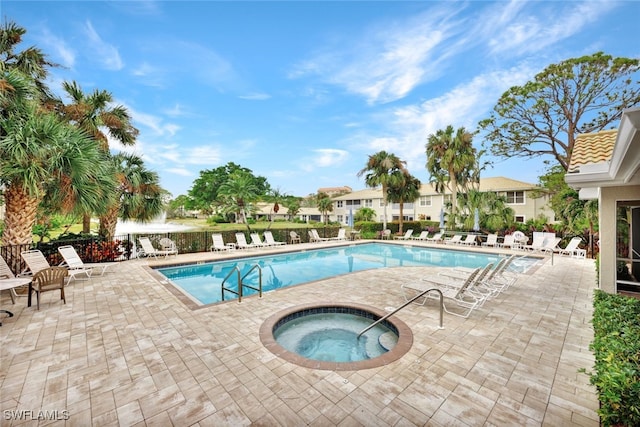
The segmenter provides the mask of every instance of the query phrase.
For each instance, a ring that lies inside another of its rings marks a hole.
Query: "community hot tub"
[[[348,303],[328,303],[299,305],[279,312],[266,319],[260,330],[260,339],[267,349],[277,356],[297,365],[315,369],[328,370],[355,370],[372,368],[386,365],[401,358],[411,348],[413,337],[410,329],[404,322],[392,316],[358,337],[360,332],[388,313],[370,306]]]

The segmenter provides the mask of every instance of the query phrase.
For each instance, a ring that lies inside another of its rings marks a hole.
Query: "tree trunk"
[[[399,220],[399,234],[402,235],[403,233],[403,207],[404,203],[401,201],[399,204],[399,211],[400,215]]]
[[[83,228],[82,232],[86,234],[90,234],[91,230],[91,214],[83,214],[82,222],[83,226]]]
[[[383,214],[383,231],[387,229],[387,195],[386,186],[382,184],[383,200],[384,205]]]
[[[99,235],[109,241],[113,240],[115,235],[116,227],[120,209],[119,205],[116,204],[108,209],[106,213],[100,217]]]
[[[39,199],[31,196],[26,190],[19,185],[13,185],[9,184],[5,189],[4,193],[5,197],[5,227],[2,238],[3,245],[30,245],[32,242],[32,229],[35,223],[37,210],[39,203]]]

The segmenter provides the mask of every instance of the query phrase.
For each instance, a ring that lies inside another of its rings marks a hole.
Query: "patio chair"
[[[261,239],[258,233],[251,233],[250,235],[251,239],[251,243],[254,247],[263,248],[268,247],[269,245],[261,240]]]
[[[40,271],[51,267],[46,259],[40,250],[29,250],[21,253],[21,256],[27,265],[27,270],[22,274],[34,275]],[[78,280],[76,276],[81,275],[86,275],[87,279],[91,279],[92,269],[82,268],[75,268],[67,267],[69,280],[75,279]]]
[[[477,273],[475,269],[467,269],[463,270],[455,268],[443,271],[438,274],[440,276],[458,279],[467,279],[469,275],[473,274],[477,274],[471,283],[468,288],[468,292],[472,293],[475,297],[481,301],[480,306],[488,298],[493,295],[493,289],[489,288],[485,283],[485,280],[493,275],[494,269],[494,263],[489,263]]]
[[[474,234],[467,234],[467,235],[464,240],[462,240],[458,243],[460,244],[469,246],[473,246],[477,245],[476,238],[477,240],[477,236]]]
[[[503,242],[498,244],[499,247],[513,249],[514,247],[515,241],[515,237],[513,234],[509,234],[504,236]]]
[[[390,239],[391,234],[391,230],[389,229],[385,229],[384,231],[383,229],[380,236],[382,240],[386,240]]]
[[[445,244],[460,244],[462,241],[462,235],[457,234],[450,238],[451,239],[444,240]]]
[[[11,299],[13,304],[15,304],[15,299],[17,295],[15,291],[15,288],[28,285],[31,281],[31,277],[20,277],[16,278],[12,271],[6,262],[3,257],[0,256],[0,290],[9,290]]]
[[[577,237],[572,238],[570,242],[567,244],[565,248],[560,248],[559,253],[561,255],[565,255],[578,258],[586,258],[586,250],[581,249],[577,246],[583,241],[581,237],[575,236]]]
[[[433,235],[435,236],[429,237],[425,240],[428,242],[434,243],[438,243],[443,241],[443,233],[437,233]]]
[[[498,240],[497,242],[498,237],[497,234],[488,234],[487,236],[487,240],[484,242],[482,242],[481,246],[491,247],[495,247],[498,246]]]
[[[417,240],[426,241],[428,238],[428,231],[422,231],[419,236],[412,236],[411,239],[413,240]]]
[[[545,243],[545,234],[540,232],[534,232],[533,236],[533,240],[531,244],[529,245],[525,244],[521,246],[524,250],[533,251],[539,251],[544,247]]]
[[[290,231],[289,233],[290,243],[293,244],[297,243],[301,243],[301,239],[299,235],[294,231]]]
[[[212,236],[212,240],[213,244],[211,248],[211,251],[229,251],[235,249],[235,244],[231,243],[229,243],[225,244],[222,234],[218,233],[213,233]]]
[[[329,238],[329,240],[336,240],[340,241],[343,240],[347,240],[346,234],[346,230],[342,228],[341,227],[338,231],[338,233],[337,237]]]
[[[265,241],[267,245],[272,246],[285,245],[286,243],[285,242],[275,241],[275,240],[271,231],[268,230],[263,233],[264,235]]]
[[[138,240],[141,246],[143,251],[141,255],[148,257],[152,256],[156,259],[158,255],[167,257],[169,255],[175,253],[170,250],[159,250],[155,248],[148,237],[139,237]]]
[[[59,265],[73,269],[83,269],[100,270],[101,277],[108,268],[117,264],[116,262],[92,263],[84,263],[73,246],[68,245],[58,247],[58,251],[62,256],[64,261]]]
[[[396,236],[395,239],[404,240],[408,240],[412,239],[413,231],[413,229],[408,229],[403,236]]]
[[[162,248],[163,251],[165,251],[169,252],[174,255],[178,256],[178,250],[177,246],[174,241],[168,238],[169,237],[164,237],[159,240],[159,243]]]
[[[246,240],[246,236],[243,232],[239,232],[235,234],[236,240],[236,247],[239,249],[250,249],[256,247],[256,245],[252,243],[248,243]]]
[[[422,280],[400,285],[405,301],[409,301],[420,293],[433,288],[433,293],[428,293],[420,300],[414,302],[419,305],[424,305],[428,299],[439,298],[435,290],[441,291],[443,298],[444,311],[450,314],[466,318],[477,308],[479,307],[482,301],[468,289],[474,282],[476,276],[480,273],[481,269],[477,267],[469,276],[464,279],[448,279],[443,277],[423,278]],[[457,306],[463,309],[462,313],[451,310],[445,301],[451,301]]]
[[[60,290],[61,299],[66,305],[66,300],[64,292],[65,279],[69,273],[69,270],[63,267],[51,267],[43,269],[34,274],[32,281],[32,291],[36,292],[37,304],[37,311],[40,307],[40,294],[49,291]]]
[[[542,247],[538,249],[538,252],[549,254],[553,253],[559,249],[558,245],[562,238],[558,237],[553,237],[555,238],[546,238]]]
[[[309,235],[310,242],[314,243],[315,242],[321,242],[328,241],[331,239],[329,238],[321,238],[318,233],[316,229],[312,229],[308,231]]]

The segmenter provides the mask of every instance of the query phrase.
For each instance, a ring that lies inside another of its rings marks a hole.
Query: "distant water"
[[[181,231],[192,229],[193,227],[185,225],[166,222],[166,212],[163,212],[161,215],[148,222],[144,223],[143,222],[126,220],[126,221],[118,220],[115,235],[130,234],[162,233]]]

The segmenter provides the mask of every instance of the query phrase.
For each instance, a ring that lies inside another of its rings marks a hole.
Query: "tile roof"
[[[605,130],[600,132],[585,134],[579,134],[576,138],[568,170],[569,173],[579,172],[580,166],[590,164],[606,162],[610,160],[617,137],[617,130]]]

